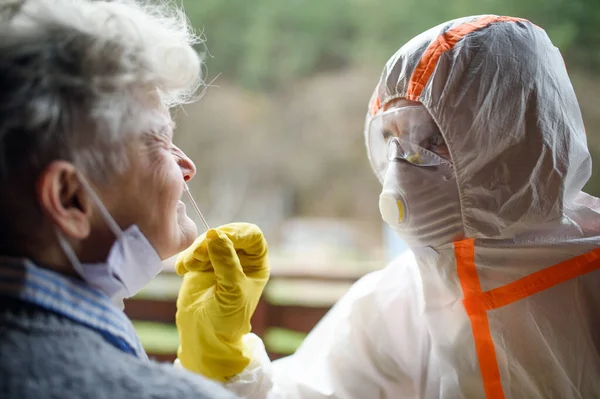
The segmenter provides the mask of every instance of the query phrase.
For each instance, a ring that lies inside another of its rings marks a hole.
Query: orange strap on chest
[[[475,263],[475,249],[474,240],[470,239],[454,243],[455,253],[457,261],[457,272],[461,285],[464,297],[463,303],[470,319],[479,363],[487,399],[504,399],[505,397],[501,382],[500,375],[494,343],[491,335],[487,311],[499,308],[593,271],[600,269],[600,249],[595,250],[577,257],[539,271],[508,284],[488,291],[482,291]]]

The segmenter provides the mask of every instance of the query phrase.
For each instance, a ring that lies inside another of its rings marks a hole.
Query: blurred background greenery
[[[362,132],[367,103],[385,62],[406,41],[423,31],[446,20],[467,15],[490,13],[528,18],[545,29],[564,56],[582,107],[593,155],[600,154],[600,141],[594,133],[600,125],[600,108],[595,106],[600,86],[600,0],[457,0],[450,2],[431,0],[328,0],[324,1],[290,0],[183,0],[183,5],[192,23],[206,40],[198,49],[206,60],[207,81],[213,81],[202,100],[181,110],[176,140],[197,164],[199,172],[191,186],[210,222],[217,224],[243,219],[260,223],[275,244],[281,239],[281,225],[291,217],[342,218],[362,222],[361,228],[381,239],[377,202],[379,188],[366,160]],[[600,194],[600,182],[594,178],[586,188],[590,193]]]
[[[527,18],[546,29],[555,44],[561,49],[568,61],[576,66],[594,71],[600,63],[599,39],[600,3],[596,0],[456,0],[448,3],[435,0],[329,0],[325,1],[293,0],[185,0],[183,5],[194,26],[204,32],[213,57],[207,60],[210,72],[223,74],[224,80],[232,81],[246,88],[258,90],[275,90],[288,86],[292,81],[327,70],[333,71],[357,65],[379,68],[404,42],[419,33],[446,20],[464,16],[487,13],[516,16]]]
[[[563,54],[582,108],[593,158],[600,156],[600,111],[596,99],[600,89],[600,0],[456,0],[448,2],[424,0],[177,0],[206,41],[197,48],[206,61],[206,80],[212,83],[200,101],[177,110],[176,143],[197,163],[198,173],[189,186],[211,226],[236,221],[250,221],[262,227],[272,248],[272,267],[328,270],[349,269],[364,271],[383,266],[386,262],[384,235],[377,204],[380,187],[370,169],[363,146],[363,126],[367,103],[387,59],[410,38],[433,26],[453,18],[486,13],[524,17],[543,27]],[[147,344],[176,346],[176,334],[143,324],[139,327]],[[160,281],[148,290],[153,295],[176,295],[178,280],[168,283]],[[585,190],[600,195],[599,162],[594,162],[594,175]],[[298,296],[299,289],[274,289],[275,300],[285,300],[284,296]],[[301,296],[319,297],[321,292],[303,287]]]

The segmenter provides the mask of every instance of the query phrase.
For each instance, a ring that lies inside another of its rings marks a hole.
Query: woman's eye
[[[173,143],[171,141],[164,137],[159,137],[159,141],[161,146],[168,151],[173,151],[173,147],[174,147]]]

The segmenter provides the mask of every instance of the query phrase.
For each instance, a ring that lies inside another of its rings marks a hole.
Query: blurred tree
[[[223,74],[227,81],[236,81],[248,88],[268,90],[284,85],[292,80],[320,71],[335,69],[354,63],[381,66],[400,45],[423,30],[449,19],[467,15],[490,13],[525,17],[544,27],[557,46],[564,52],[566,61],[579,69],[596,70],[600,65],[600,0],[548,0],[544,2],[533,0],[456,0],[452,2],[440,2],[436,0],[405,0],[401,2],[390,0],[329,0],[325,1],[291,0],[286,1],[274,0],[184,0],[183,4],[193,24],[206,33],[208,50],[216,57],[206,56],[210,75]]]
[[[600,112],[595,105],[596,93],[600,92],[600,79],[593,75],[600,65],[600,0],[459,0],[440,2],[436,0],[333,0],[319,1],[297,0],[177,0],[182,2],[194,26],[206,35],[206,44],[197,49],[205,55],[209,80],[220,74],[215,84],[219,89],[209,89],[206,100],[186,107],[187,118],[181,118],[176,140],[196,162],[200,171],[191,185],[203,209],[209,209],[209,222],[216,223],[242,219],[273,227],[290,215],[351,217],[379,223],[377,197],[380,187],[370,170],[364,150],[362,131],[366,104],[384,63],[403,43],[426,29],[452,18],[488,13],[528,18],[544,28],[565,57],[585,117],[591,153],[600,155],[600,139],[594,132],[600,125]],[[600,179],[592,179],[585,190],[600,195]]]

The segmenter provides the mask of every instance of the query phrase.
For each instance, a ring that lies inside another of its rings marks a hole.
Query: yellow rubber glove
[[[268,248],[261,230],[255,225],[243,223],[234,223],[210,230],[196,240],[192,246],[180,254],[176,262],[176,273],[185,276],[178,296],[176,321],[180,340],[178,357],[184,367],[189,370],[218,381],[224,382],[243,371],[251,360],[242,342],[242,337],[251,331],[250,321],[269,277]]]

